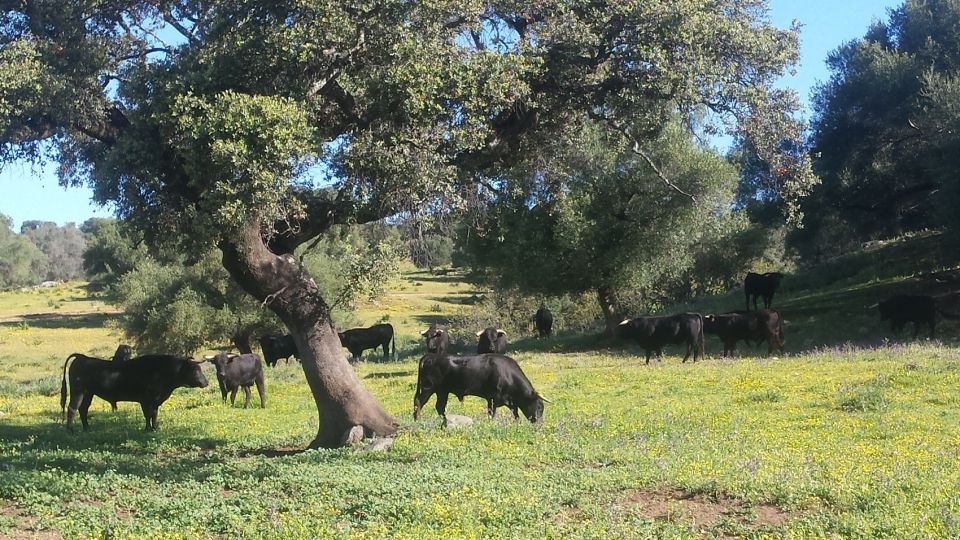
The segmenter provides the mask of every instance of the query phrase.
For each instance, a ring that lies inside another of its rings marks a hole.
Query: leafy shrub
[[[889,377],[879,375],[865,382],[853,384],[843,384],[838,391],[838,408],[846,412],[881,412],[887,409],[889,404],[884,394],[884,388],[889,386]]]

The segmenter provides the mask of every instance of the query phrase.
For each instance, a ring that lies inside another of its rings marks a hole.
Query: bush
[[[542,302],[554,316],[553,332],[560,330],[580,331],[598,329],[598,321],[601,317],[598,304],[590,294],[568,295],[547,298],[525,295],[514,289],[490,292],[478,298],[468,310],[462,310],[453,317],[451,332],[453,338],[460,343],[473,343],[475,339],[475,332],[489,326],[495,326],[516,337],[531,335],[535,333],[533,317]]]
[[[838,408],[846,412],[880,412],[886,410],[888,406],[888,402],[884,394],[884,388],[889,385],[889,377],[878,375],[872,379],[862,383],[841,386],[838,391]]]

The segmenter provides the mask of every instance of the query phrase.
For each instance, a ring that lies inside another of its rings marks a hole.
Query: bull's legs
[[[141,407],[145,420],[145,431],[152,431],[157,429],[157,407],[153,406],[153,404],[148,402],[141,402]]]
[[[222,395],[222,399],[223,403],[226,403],[228,391],[226,386],[223,380],[218,380],[220,390]]]
[[[491,419],[495,418],[496,412],[496,408],[497,408],[493,400],[488,398],[487,403],[487,412]]]
[[[112,412],[116,412],[118,410],[117,406],[117,402],[113,401],[110,402]]]
[[[230,402],[232,407],[235,406],[235,399],[239,388],[240,387],[236,386],[230,389]]]
[[[385,362],[390,360],[390,352],[389,354],[390,347],[389,349],[390,345],[389,339],[387,342],[383,343],[383,347],[384,359]]]
[[[448,393],[437,393],[436,410],[441,417],[443,422],[443,426],[446,427],[447,421],[445,414],[445,409],[447,404],[448,398]]]
[[[249,384],[247,385],[243,385],[242,389],[243,388],[245,399],[243,407],[244,409],[248,408],[251,397],[251,388]]]
[[[265,408],[266,399],[265,382],[262,373],[255,381],[255,382],[260,400],[261,408]]]
[[[414,401],[414,408],[413,415],[415,421],[419,419],[421,410],[424,404],[428,402],[433,393],[432,391],[425,391],[415,396]]]
[[[646,349],[645,351],[646,357],[646,365],[649,365],[651,356],[651,351],[650,349]]]
[[[512,406],[511,408],[514,418],[515,422],[520,420],[518,419],[520,419],[518,407],[516,406]]]
[[[93,399],[93,394],[88,394],[90,395],[85,395],[79,405],[78,409],[80,418],[84,431],[87,431],[89,429],[88,418],[88,411]]]

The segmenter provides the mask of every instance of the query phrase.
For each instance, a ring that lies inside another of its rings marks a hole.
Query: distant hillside
[[[870,243],[863,249],[787,275],[772,304],[790,324],[785,330],[788,352],[796,353],[824,346],[834,346],[848,343],[867,346],[881,343],[885,340],[906,340],[913,328],[895,338],[891,332],[888,323],[880,321],[878,311],[870,306],[894,294],[927,294],[940,297],[942,305],[951,307],[951,311],[960,312],[960,252],[950,247],[941,233],[928,233],[887,241]],[[668,311],[697,311],[705,313],[717,313],[745,308],[743,288],[737,288],[725,294],[701,299],[687,304],[672,307]],[[960,336],[960,326],[956,321],[941,320],[937,327],[938,337],[946,341],[956,341]],[[708,337],[708,345],[716,343]],[[920,337],[927,335],[924,328]]]

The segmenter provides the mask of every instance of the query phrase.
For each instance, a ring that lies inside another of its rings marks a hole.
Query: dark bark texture
[[[252,219],[237,240],[221,242],[219,246],[223,256],[223,265],[242,288],[267,305],[285,323],[299,350],[305,375],[315,400],[319,415],[318,433],[310,446],[314,448],[333,448],[341,445],[343,434],[355,425],[363,426],[365,436],[388,436],[396,433],[396,423],[364,387],[346,359],[331,321],[329,310],[316,285],[296,258],[288,253],[278,255],[269,250],[259,232],[259,221]]]

